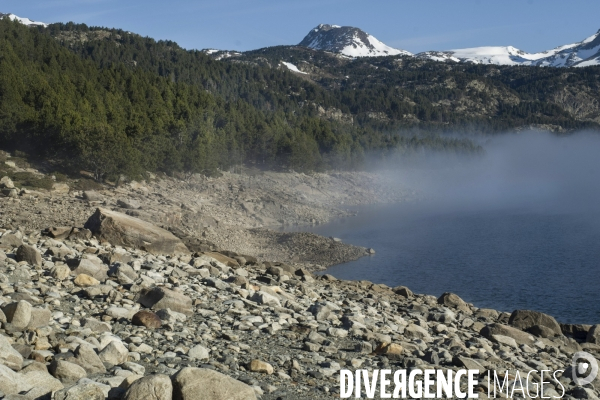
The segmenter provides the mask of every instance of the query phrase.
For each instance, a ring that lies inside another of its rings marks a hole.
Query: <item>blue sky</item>
[[[391,0],[387,1],[369,0],[222,0],[218,1],[152,0],[1,0],[0,11],[44,22],[64,22],[71,21],[96,26],[117,27],[158,39],[172,40],[189,49],[215,48],[222,49],[247,50],[282,44],[297,44],[314,27],[320,23],[356,26],[373,35],[388,45],[414,52],[491,45],[511,45],[529,52],[535,52],[582,40],[600,30],[600,1],[568,0]]]

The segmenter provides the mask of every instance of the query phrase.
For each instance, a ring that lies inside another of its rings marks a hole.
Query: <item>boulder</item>
[[[600,345],[600,324],[595,324],[597,325],[592,326],[587,335],[586,340],[587,343],[598,344]]]
[[[142,207],[141,206],[138,201],[137,201],[133,199],[118,199],[117,201],[117,205],[122,208],[129,209],[139,209]]]
[[[6,366],[1,364],[1,358],[0,360],[0,391],[6,395],[15,394],[19,392],[19,388],[18,381],[19,377],[18,374]],[[2,350],[0,347],[0,351]]]
[[[18,234],[10,233],[4,233],[0,238],[0,248],[10,249],[19,247],[23,244],[22,239]]]
[[[251,300],[259,304],[261,304],[276,307],[274,306],[280,307],[281,305],[280,300],[276,297],[275,296],[263,291],[259,291],[254,293],[250,300]]]
[[[4,188],[11,189],[15,187],[13,181],[7,176],[3,176],[0,180],[0,188]]]
[[[428,331],[424,328],[418,325],[414,324],[409,324],[404,331],[403,336],[410,339],[420,339],[428,342],[432,340],[431,336]]]
[[[272,365],[266,362],[256,359],[254,359],[249,363],[248,368],[250,371],[268,374],[272,374],[274,371]]]
[[[69,235],[68,239],[71,240],[88,240],[92,237],[92,233],[89,229],[79,228],[75,228],[77,227],[73,228]]]
[[[554,338],[552,337],[558,336],[554,330],[546,326],[542,325],[535,325],[527,329],[527,333],[528,332],[535,336],[545,338]]]
[[[188,351],[188,357],[199,360],[204,360],[209,358],[209,351],[208,349],[201,345],[197,345],[193,347]]]
[[[116,212],[106,209],[98,208],[94,214],[87,220],[85,227],[101,240],[105,240],[114,245],[119,245],[125,247],[131,247],[143,249],[155,254],[188,254],[188,250],[181,240],[169,232],[152,224],[122,213]]]
[[[383,342],[379,344],[375,350],[375,353],[384,355],[389,356],[399,356],[402,354],[403,348],[400,344]]]
[[[70,189],[67,183],[53,183],[52,186],[52,192],[66,194],[68,193]]]
[[[94,255],[86,254],[81,259],[78,265],[72,272],[73,275],[76,276],[83,274],[90,276],[96,279],[101,282],[105,281],[108,276],[108,267],[102,263],[102,262],[98,257]]]
[[[57,391],[54,395],[54,400],[104,400],[105,398],[104,392],[102,390],[98,385],[90,383],[85,383],[81,384],[78,384],[74,386]]]
[[[57,379],[64,383],[67,382],[74,382],[78,380],[87,376],[87,373],[85,369],[78,365],[67,361],[58,359],[58,360],[54,359],[49,367],[49,372]]]
[[[53,238],[59,240],[66,239],[69,235],[72,229],[72,227],[53,227],[48,229],[48,235]]]
[[[144,306],[156,310],[166,309],[168,308],[172,310],[189,316],[193,314],[192,301],[189,297],[181,293],[162,287],[154,287],[144,293],[138,300],[139,303]]]
[[[51,310],[47,308],[41,308],[35,307],[31,309],[30,317],[31,315],[30,320],[26,328],[26,329],[30,330],[34,330],[43,327],[47,326],[50,322],[51,318]]]
[[[414,297],[414,294],[413,293],[408,287],[404,286],[398,286],[392,289],[394,293],[398,295],[406,298],[410,298]]]
[[[18,190],[15,188],[2,188],[4,189],[0,189],[0,193],[1,193],[5,196],[10,198],[14,198],[18,197]]]
[[[109,324],[105,322],[100,321],[95,318],[91,317],[82,320],[81,323],[83,327],[91,329],[94,333],[111,332],[113,327]]]
[[[485,326],[480,332],[480,334],[490,340],[496,341],[493,336],[498,335],[509,337],[514,339],[518,345],[525,344],[530,345],[535,342],[535,338],[530,334],[510,326],[496,323]]]
[[[6,305],[2,308],[3,312],[5,315],[8,323],[12,325],[13,329],[20,330],[26,329],[29,324],[31,320],[32,314],[32,308],[33,308],[29,302],[22,300],[21,301],[13,302]]]
[[[170,377],[166,375],[158,374],[148,376],[138,379],[130,385],[123,399],[126,400],[172,400],[173,386]]]
[[[75,357],[70,360],[80,366],[89,374],[105,373],[106,369],[102,361],[95,351],[91,346],[87,345],[79,345],[76,349],[74,353]]]
[[[89,190],[91,191],[84,191],[83,194],[83,199],[88,201],[91,202],[102,202],[104,199],[103,195],[95,191]]]
[[[587,337],[588,332],[592,327],[592,325],[582,324],[560,324],[562,333],[567,336],[574,337],[572,338],[585,341]]]
[[[51,272],[51,276],[55,279],[58,280],[62,280],[66,279],[70,276],[71,272],[70,268],[66,265],[62,264],[58,265],[56,265],[52,268]]]
[[[187,367],[182,369],[172,377],[173,389],[173,400],[256,400],[256,394],[252,387],[218,372],[213,370],[207,369]]]
[[[95,286],[100,284],[100,281],[99,281],[95,278],[86,274],[82,273],[82,274],[77,275],[75,279],[74,280],[74,284],[80,287],[86,287]]]
[[[127,361],[129,351],[127,349],[120,341],[113,340],[100,352],[99,357],[103,363],[111,365],[118,365],[122,364]]]
[[[12,370],[17,371],[21,370],[23,363],[23,358],[21,354],[13,348],[11,344],[6,337],[0,334],[0,365],[4,365]]]
[[[226,266],[234,268],[238,268],[240,266],[238,262],[234,259],[217,252],[204,252],[203,254],[212,258],[216,260],[221,263],[225,264]]]
[[[477,370],[480,372],[484,372],[486,369],[478,362],[477,361],[467,357],[457,356],[455,356],[452,361],[455,366],[459,367],[463,367],[470,370]]]
[[[20,373],[20,383],[21,387],[26,387],[30,385],[31,389],[27,391],[26,396],[29,398],[37,399],[48,396],[48,399],[52,392],[63,389],[63,385],[60,380],[55,378],[47,372],[46,368],[43,364],[37,363],[33,364],[42,366],[38,369],[32,370],[26,372],[25,370]],[[29,370],[30,367],[26,368]]]
[[[308,311],[311,312],[317,321],[325,321],[330,315],[332,311],[327,305],[323,304],[313,304],[309,309]]]
[[[143,326],[147,328],[154,329],[161,328],[162,322],[158,315],[150,311],[142,310],[133,315],[132,320],[132,324],[139,326]]]
[[[24,261],[31,265],[39,267],[43,266],[42,265],[42,258],[40,253],[34,246],[23,244],[18,247],[16,254],[16,258],[18,262]]]
[[[447,292],[438,297],[437,303],[451,308],[455,308],[462,311],[467,313],[471,313],[471,310],[468,304],[462,300],[459,296],[453,293]]]
[[[31,275],[30,273],[31,269],[27,266],[25,265],[21,265],[15,269],[9,276],[9,281],[14,283],[21,282],[30,282],[31,280]]]
[[[562,332],[560,326],[555,319],[551,316],[540,312],[528,310],[515,310],[511,315],[508,324],[522,330],[528,330],[537,325],[546,327],[552,330],[555,334],[555,336],[562,335]]]

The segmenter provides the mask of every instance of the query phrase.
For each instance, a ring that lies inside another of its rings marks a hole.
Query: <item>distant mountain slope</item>
[[[0,19],[7,17],[12,20],[16,20],[27,26],[41,26],[46,27],[49,25],[47,24],[42,22],[38,22],[31,20],[28,18],[23,18],[11,13],[0,13]]]
[[[529,53],[511,46],[493,46],[459,49],[444,51],[430,51],[417,54],[416,57],[430,59],[438,61],[470,62],[480,64],[515,65],[536,66],[563,67],[600,65],[600,30],[597,33],[580,42],[561,46],[539,53]]]
[[[371,35],[355,27],[321,24],[309,32],[309,33],[298,45],[320,50],[343,54],[350,57],[367,57],[397,55],[413,55],[405,50],[396,49],[386,45]]]
[[[489,46],[439,51],[429,51],[416,54],[418,58],[442,61],[466,62],[480,64],[564,67],[600,65],[600,30],[596,33],[580,42],[559,46],[553,49],[537,53],[528,53],[512,46]],[[390,47],[371,35],[356,27],[321,24],[308,33],[299,45],[310,48],[339,54],[349,57],[370,57],[399,55],[414,56],[410,52]]]

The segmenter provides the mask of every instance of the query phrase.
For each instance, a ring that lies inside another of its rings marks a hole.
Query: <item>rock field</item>
[[[0,196],[0,396],[9,399],[245,400],[256,399],[318,399],[339,398],[339,369],[479,369],[483,378],[489,370],[508,371],[509,380],[533,370],[565,370],[557,376],[566,390],[565,399],[597,399],[600,393],[600,378],[581,388],[570,379],[572,354],[583,350],[600,359],[600,325],[564,325],[550,316],[521,309],[510,314],[472,306],[450,292],[435,296],[415,294],[403,286],[393,288],[365,281],[341,281],[330,275],[315,276],[311,271],[338,261],[364,255],[366,250],[314,235],[282,233],[265,229],[265,218],[303,223],[347,215],[334,206],[342,201],[353,204],[399,200],[406,194],[360,188],[362,183],[342,183],[352,179],[369,180],[367,175],[316,176],[266,174],[260,178],[274,185],[266,200],[257,198],[267,183],[242,185],[243,176],[233,176],[191,183],[165,179],[95,192],[36,192],[11,188],[10,180],[2,179],[4,197]],[[544,396],[561,396],[561,386],[551,380],[544,387]],[[480,378],[479,398],[488,398],[485,380]],[[269,200],[277,204],[275,212],[262,211]],[[299,201],[295,190],[313,193]],[[322,189],[333,182],[339,187],[330,191]]]

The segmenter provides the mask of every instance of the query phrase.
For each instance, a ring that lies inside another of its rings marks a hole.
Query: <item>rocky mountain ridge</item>
[[[580,42],[559,46],[553,49],[537,53],[529,53],[511,46],[500,46],[469,48],[444,51],[429,51],[416,54],[416,57],[438,61],[468,62],[480,64],[512,65],[554,67],[582,67],[600,65],[600,31]]]
[[[382,42],[373,36],[356,27],[325,24],[321,24],[311,30],[298,45],[312,49],[330,52],[353,58],[358,57],[374,57],[402,55],[443,62],[466,62],[480,64],[511,65],[556,67],[582,67],[600,65],[600,31],[579,42],[560,46],[553,49],[537,53],[529,53],[512,46],[492,46],[447,50],[434,50],[413,54],[408,51],[391,47]],[[205,49],[204,52],[218,60],[239,56],[243,52],[212,49]],[[49,26],[45,23],[33,21],[27,18],[19,17],[11,13],[6,14],[0,13],[0,18],[7,17],[29,26]]]
[[[371,57],[395,55],[413,55],[409,52],[404,50],[396,49],[386,45],[371,35],[358,28],[345,26],[321,24],[310,31],[306,37],[298,45],[310,48],[337,53],[350,57]]]
[[[528,53],[511,46],[494,46],[470,48],[442,51],[429,51],[413,54],[405,50],[395,49],[386,45],[371,35],[355,27],[320,24],[315,28],[300,42],[299,46],[341,54],[350,57],[370,57],[394,55],[414,56],[420,58],[437,61],[468,62],[480,64],[513,65],[563,67],[600,65],[600,31],[578,43],[563,45],[550,50],[538,53]]]
[[[27,18],[20,17],[14,14],[10,13],[1,13],[0,11],[0,19],[5,18],[5,17],[10,19],[14,21],[15,20],[27,26],[38,26],[47,27],[48,25],[47,23],[34,21]]]

